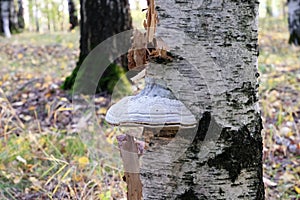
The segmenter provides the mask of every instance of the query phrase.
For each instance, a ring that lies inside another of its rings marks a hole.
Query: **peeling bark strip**
[[[120,149],[120,153],[123,161],[124,169],[124,175],[123,179],[127,184],[127,199],[130,200],[141,200],[142,198],[142,186],[139,173],[135,173],[140,170],[139,169],[139,160],[138,156],[139,150],[138,146],[134,140],[134,137],[127,135],[121,135],[117,137],[118,143],[118,145]]]
[[[150,199],[264,199],[264,187],[262,177],[262,154],[261,121],[257,106],[257,25],[258,1],[210,0],[211,1],[177,0],[156,0],[156,7],[160,21],[157,35],[168,41],[172,54],[179,55],[185,59],[166,64],[163,71],[152,69],[153,78],[167,82],[169,88],[193,113],[199,120],[199,124],[197,134],[193,142],[187,150],[182,152],[180,158],[174,161],[170,160],[172,153],[180,148],[177,144],[183,144],[186,140],[185,136],[192,130],[182,130],[181,137],[177,137],[176,145],[166,142],[163,153],[155,148],[155,144],[142,156],[141,176],[143,187],[143,199]],[[216,141],[213,135],[220,131],[220,135]],[[175,31],[180,32],[181,36],[173,35]],[[189,79],[189,84],[185,83],[184,78]],[[213,59],[215,66],[208,62]],[[203,149],[207,149],[207,154],[203,154]],[[179,76],[173,72],[179,72]]]
[[[156,30],[158,21],[157,12],[155,9],[155,0],[147,0],[148,5],[147,14],[147,19],[144,20],[144,27],[147,32],[143,33],[137,30],[133,31],[132,42],[132,46],[128,53],[128,66],[129,70],[140,70],[144,69],[149,60],[154,60],[154,62],[159,62],[161,63],[166,62],[170,62],[174,59],[169,52],[166,51],[170,49],[168,47],[161,38],[156,38],[155,35]]]
[[[157,13],[155,9],[155,0],[147,0],[148,7],[147,16],[147,21],[148,22],[144,21],[144,26],[147,31],[147,41],[148,43],[152,43],[155,36],[156,28],[158,20]]]

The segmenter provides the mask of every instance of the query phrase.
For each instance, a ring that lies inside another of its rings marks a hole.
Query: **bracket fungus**
[[[191,128],[195,127],[197,123],[195,118],[193,115],[185,106],[181,101],[177,100],[170,90],[168,90],[165,84],[160,83],[156,83],[159,81],[149,77],[145,78],[146,85],[144,89],[136,96],[132,96],[126,97],[121,100],[117,103],[112,106],[108,111],[105,118],[108,123],[113,125],[120,126],[138,126],[154,128],[164,127]]]

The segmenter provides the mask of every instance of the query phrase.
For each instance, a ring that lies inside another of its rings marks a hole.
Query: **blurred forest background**
[[[73,116],[72,97],[71,92],[60,89],[66,78],[75,69],[80,53],[79,47],[80,35],[80,2],[76,0],[71,1],[63,0],[14,0],[11,6],[9,18],[11,35],[1,28],[0,45],[0,199],[61,199],[65,198],[84,199],[88,198],[97,199],[122,199],[125,195],[125,184],[122,180],[122,172],[110,166],[105,165],[105,157],[95,159],[76,131],[76,116]],[[259,95],[264,127],[263,133],[264,141],[264,179],[266,190],[266,199],[300,199],[300,55],[300,48],[289,44],[288,15],[287,0],[260,0],[259,33],[259,60],[260,84]],[[105,134],[107,143],[114,144],[116,135],[120,130],[109,126],[103,121],[107,109],[110,104],[110,97],[106,92],[95,97],[97,120]],[[133,27],[141,28],[145,13],[140,10],[146,8],[146,0],[130,0]],[[139,86],[131,86],[136,90]]]

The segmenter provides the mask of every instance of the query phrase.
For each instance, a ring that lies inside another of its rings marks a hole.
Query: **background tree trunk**
[[[173,143],[164,146],[163,153],[150,150],[145,153],[142,158],[141,177],[143,185],[143,199],[264,199],[264,186],[262,178],[262,140],[261,133],[262,125],[258,108],[257,87],[257,58],[258,54],[257,43],[257,31],[258,1],[238,1],[226,0],[198,1],[156,0],[159,17],[158,35],[170,46],[171,52],[184,59],[175,60],[170,64],[157,68],[149,68],[157,79],[165,81],[172,92],[179,99],[192,111],[199,121],[198,128],[194,129],[181,130],[178,137],[173,139]],[[186,143],[194,130],[196,135],[187,149],[180,147]],[[179,158],[169,162],[170,158],[177,154]],[[155,142],[151,146],[156,146]]]
[[[1,12],[0,19],[0,32],[2,32],[4,33],[6,37],[10,37],[11,33],[22,31],[20,30],[24,28],[24,20],[23,23],[23,27],[19,18],[19,14],[20,10],[19,11],[20,6],[19,2],[21,2],[21,0],[20,0],[17,2],[16,2],[13,0],[1,0],[0,3],[1,4],[0,9],[0,14]],[[16,9],[16,5],[18,5],[18,9]]]
[[[132,22],[130,14],[130,9],[128,0],[121,0],[99,1],[94,1],[80,0],[81,8],[80,12],[81,14],[80,27],[81,34],[80,43],[80,53],[79,60],[77,66],[69,77],[67,77],[62,87],[65,89],[70,89],[73,87],[79,68],[83,61],[89,53],[94,48],[103,41],[108,38],[115,34],[128,30],[132,29]],[[112,91],[114,84],[111,84],[111,80],[118,81],[120,74],[120,70],[118,66],[113,63],[107,70],[104,74],[105,79],[100,80],[99,86],[100,90],[105,91]]]
[[[18,10],[17,14],[18,20],[18,26],[20,29],[24,29],[25,28],[24,13],[23,2],[22,0],[18,0]]]
[[[10,19],[10,29],[12,32],[16,32],[20,30],[20,28],[18,22],[18,15],[16,7],[17,3],[16,1],[12,0],[10,2],[9,21]]]
[[[1,3],[0,10],[1,10],[0,21],[1,32],[3,32],[7,38],[11,36],[11,32],[16,32],[20,31],[20,28],[18,22],[18,13],[16,12],[15,3],[13,0],[1,0],[0,3]]]
[[[70,30],[73,30],[77,25],[78,27],[78,20],[76,7],[73,0],[68,0],[69,17],[70,26]]]
[[[9,16],[10,14],[10,7],[11,1],[4,1],[2,0],[1,3],[1,18],[2,26],[1,26],[3,31],[5,35],[5,37],[9,38],[11,37],[10,24]]]
[[[289,44],[291,44],[300,45],[300,0],[288,0],[288,19],[290,36],[289,40]]]
[[[34,0],[34,17],[36,28],[36,32],[39,32],[40,31],[40,27],[38,15],[39,9],[39,5],[37,0]]]
[[[33,0],[28,0],[28,12],[29,20],[27,20],[32,22],[35,21],[34,16],[34,4]],[[29,29],[29,31],[35,31],[34,25],[32,23],[28,23]]]

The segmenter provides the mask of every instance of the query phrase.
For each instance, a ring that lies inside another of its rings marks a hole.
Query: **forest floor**
[[[122,174],[118,170],[104,165],[103,158],[94,158],[95,154],[88,149],[85,138],[80,136],[74,124],[78,124],[78,117],[74,116],[74,107],[71,93],[60,90],[60,86],[65,77],[74,69],[79,53],[78,47],[79,35],[77,31],[70,33],[59,33],[47,34],[25,33],[15,35],[10,39],[0,38],[0,135],[1,139],[0,146],[0,199],[60,199],[96,199],[109,200],[113,197],[119,200],[124,196],[124,184],[121,180]],[[102,123],[109,99],[100,96],[95,98],[97,118],[96,123]],[[112,137],[116,130],[107,128],[105,134],[108,143],[112,143]],[[85,130],[88,138],[91,132],[99,133],[99,130]],[[98,128],[92,125],[88,127],[92,129]]]
[[[266,195],[267,199],[300,199],[300,106],[300,47],[290,46],[287,42],[289,37],[286,19],[266,19],[260,21],[259,34],[259,45],[260,53],[259,58],[260,84],[260,102],[264,128],[263,132],[264,140],[264,178],[266,189]]]
[[[118,200],[123,199],[125,184],[122,180],[122,173],[118,169],[119,165],[114,165],[119,156],[117,150],[113,156],[116,160],[108,160],[108,156],[97,156],[97,152],[92,152],[86,142],[101,132],[105,135],[102,142],[115,145],[114,138],[119,129],[112,129],[102,121],[109,103],[108,97],[99,96],[94,99],[96,118],[80,136],[74,124],[87,122],[86,117],[83,121],[73,114],[76,107],[72,101],[72,94],[59,89],[62,82],[75,66],[78,55],[79,32],[46,34],[26,33],[15,35],[9,40],[0,37],[0,175],[0,199],[100,199],[104,200],[113,198]],[[260,102],[264,127],[263,133],[264,141],[264,177],[267,199],[300,199],[300,62],[300,49],[287,44],[288,34],[286,20],[270,19],[260,21],[259,40]],[[102,155],[108,153],[112,157],[112,152],[98,143],[102,147],[92,146],[95,151],[101,151]],[[94,125],[101,124],[102,129]]]

